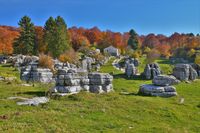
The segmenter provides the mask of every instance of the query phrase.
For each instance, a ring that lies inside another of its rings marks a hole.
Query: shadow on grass
[[[157,61],[157,63],[162,64],[167,64],[172,65],[172,63],[168,60],[160,60],[162,61]]]
[[[125,93],[122,92],[120,93],[119,94],[119,95],[132,96],[139,96],[138,93],[133,93],[135,92],[129,93],[123,92]]]
[[[147,80],[141,75],[136,75],[132,77],[128,78],[125,74],[117,74],[113,75],[114,79],[118,79],[122,78],[128,80]]]
[[[28,95],[37,96],[42,97],[40,96],[45,96],[46,92],[44,91],[29,91],[25,92],[20,92],[16,94],[23,94]]]
[[[12,67],[12,64],[5,64],[3,65],[1,66],[3,67]]]
[[[169,96],[163,97],[165,96],[161,97],[163,96],[155,96],[147,95],[139,93],[133,93],[135,92],[130,93],[126,92],[122,92],[118,94],[120,95],[129,96],[133,96],[146,97],[155,97],[168,98],[172,97],[174,96]],[[200,108],[200,105],[196,106]]]

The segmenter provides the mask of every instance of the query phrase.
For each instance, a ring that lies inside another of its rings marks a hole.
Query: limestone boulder
[[[157,63],[153,63],[151,64],[147,64],[144,70],[143,75],[146,79],[152,79],[157,76],[160,75],[161,75],[161,71],[159,65]]]
[[[50,91],[50,92],[55,93],[75,93],[80,92],[81,88],[80,86],[57,86],[53,87]]]
[[[104,73],[92,73],[88,74],[88,76],[90,85],[107,85],[112,83],[113,78],[110,74]]]
[[[178,80],[173,76],[161,75],[159,75],[155,77],[152,82],[153,82],[154,85],[161,86],[166,86],[178,84],[180,81]]]
[[[199,78],[200,76],[200,65],[196,64],[191,64],[191,65],[196,71],[198,75]]]
[[[38,68],[37,65],[34,64],[34,65],[22,67],[20,73],[20,79],[29,82],[27,81],[34,82],[49,83],[54,81],[53,76],[53,74],[50,69],[44,68]]]
[[[96,93],[109,92],[113,90],[112,82],[113,78],[110,74],[104,73],[79,73],[75,72],[71,73],[69,70],[65,70],[61,69],[62,70],[58,70],[58,73],[56,82],[56,86],[49,91],[52,93],[77,93],[81,91],[81,90],[89,92]]]
[[[133,76],[137,74],[137,70],[135,66],[133,65],[135,64],[126,64],[125,71],[125,75],[126,73],[127,77],[131,78],[129,77]]]
[[[196,79],[198,75],[196,70],[189,64],[177,64],[173,70],[173,75],[178,79],[182,81],[194,80]]]
[[[176,88],[172,86],[158,86],[150,84],[144,84],[146,85],[141,85],[139,89],[139,92],[138,93],[142,95],[157,96],[163,97],[167,97],[176,96],[177,95]]]
[[[198,75],[197,71],[196,71],[191,65],[189,69],[190,73],[189,78],[190,80],[194,80],[197,79]]]

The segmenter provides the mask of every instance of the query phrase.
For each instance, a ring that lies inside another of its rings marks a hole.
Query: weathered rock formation
[[[200,76],[200,65],[196,64],[191,64],[191,65],[196,71],[198,75],[199,78]]]
[[[172,85],[178,84],[180,81],[175,78],[174,76],[160,75],[154,78],[152,82],[153,82],[153,84],[149,84],[141,85],[139,89],[139,92],[138,93],[142,95],[159,96],[163,97],[167,97],[176,96],[177,95],[176,88],[173,86]]]
[[[161,71],[159,65],[157,63],[153,63],[151,64],[147,64],[144,70],[143,74],[146,79],[152,79],[157,76],[161,74]]]
[[[21,55],[17,55],[9,59],[12,61],[13,66],[17,67],[18,68],[22,66],[26,66],[30,64],[32,62],[37,62],[39,59],[39,57],[35,56],[29,56]]]
[[[82,61],[82,67],[84,70],[91,71],[92,69],[92,64],[96,62],[95,61],[93,58],[89,57],[85,57]]]
[[[178,79],[182,81],[193,80],[195,80],[196,79],[198,75],[197,72],[191,65],[187,64],[177,64],[173,70],[173,75]]]
[[[23,80],[29,82],[29,81],[32,82],[36,82],[49,83],[53,81],[53,74],[50,69],[38,68],[37,65],[39,64],[35,63],[33,63],[28,66],[22,68],[20,72],[20,76],[21,80]]]
[[[153,81],[153,84],[160,86],[165,86],[178,84],[180,81],[175,78],[174,76],[160,75],[158,76],[157,76],[153,79],[152,83]]]
[[[144,95],[155,96],[168,97],[175,96],[177,95],[176,88],[172,86],[158,86],[150,84],[145,84],[147,85],[141,85],[138,93]]]
[[[63,69],[59,69],[58,72],[56,83],[56,86],[50,90],[50,92],[55,93],[77,93],[81,91],[81,90],[88,91],[94,93],[96,93],[109,92],[113,90],[112,82],[113,78],[111,75],[103,73],[88,73],[90,74],[84,73],[77,73],[76,71],[72,71]]]
[[[139,62],[138,59],[131,58],[127,58],[125,61],[125,73],[129,79],[132,75],[133,76],[137,75],[138,71],[137,67],[139,66]]]
[[[133,65],[135,64],[126,64],[125,71],[125,73],[129,79],[132,75],[133,76],[137,74],[137,68]]]

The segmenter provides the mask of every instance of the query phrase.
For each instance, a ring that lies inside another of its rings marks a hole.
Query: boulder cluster
[[[149,80],[154,78],[159,75],[161,75],[161,70],[158,64],[156,63],[150,63],[152,64],[147,64],[144,70],[143,75],[145,78]]]
[[[147,64],[144,71],[144,74],[147,80],[153,78],[152,82],[153,84],[140,85],[139,94],[145,95],[156,96],[168,97],[177,95],[176,89],[173,85],[177,84],[181,81],[188,81],[188,80],[192,81],[198,78],[199,75],[200,77],[200,66],[196,64],[178,64],[174,66],[173,72],[171,76],[163,75],[161,75],[161,72],[159,66],[156,64]]]
[[[110,74],[102,73],[78,73],[75,71],[63,69],[59,69],[58,72],[56,82],[56,86],[50,90],[52,94],[53,93],[77,93],[81,91],[81,90],[90,92],[95,93],[109,92],[113,90],[112,82],[113,78]]]
[[[154,78],[152,82],[153,82],[153,84],[149,84],[141,85],[138,93],[144,95],[155,96],[168,97],[175,96],[177,95],[176,88],[173,86],[171,86],[179,83],[179,79],[178,81],[174,76],[160,75]]]
[[[182,81],[195,80],[198,76],[198,72],[189,64],[177,64],[173,70],[173,75],[178,79]],[[195,68],[198,70],[198,67]]]

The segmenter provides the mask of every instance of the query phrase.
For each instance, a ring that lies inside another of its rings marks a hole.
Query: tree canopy
[[[49,18],[46,22],[44,28],[44,40],[47,45],[47,49],[50,54],[55,58],[56,57],[58,57],[68,49],[69,49],[70,45],[69,35],[68,34],[67,30],[67,26],[63,18],[59,16],[55,19],[52,17]]]
[[[14,44],[14,51],[15,53],[27,55],[27,54],[31,55],[33,54],[37,54],[37,48],[35,40],[35,36],[36,36],[35,32],[34,25],[31,21],[31,19],[27,16],[23,16],[25,17],[22,17],[18,24],[20,27],[20,35],[16,40]]]
[[[132,28],[129,33],[130,36],[128,42],[128,46],[134,50],[137,50],[139,45],[139,42],[137,36],[137,34]]]

